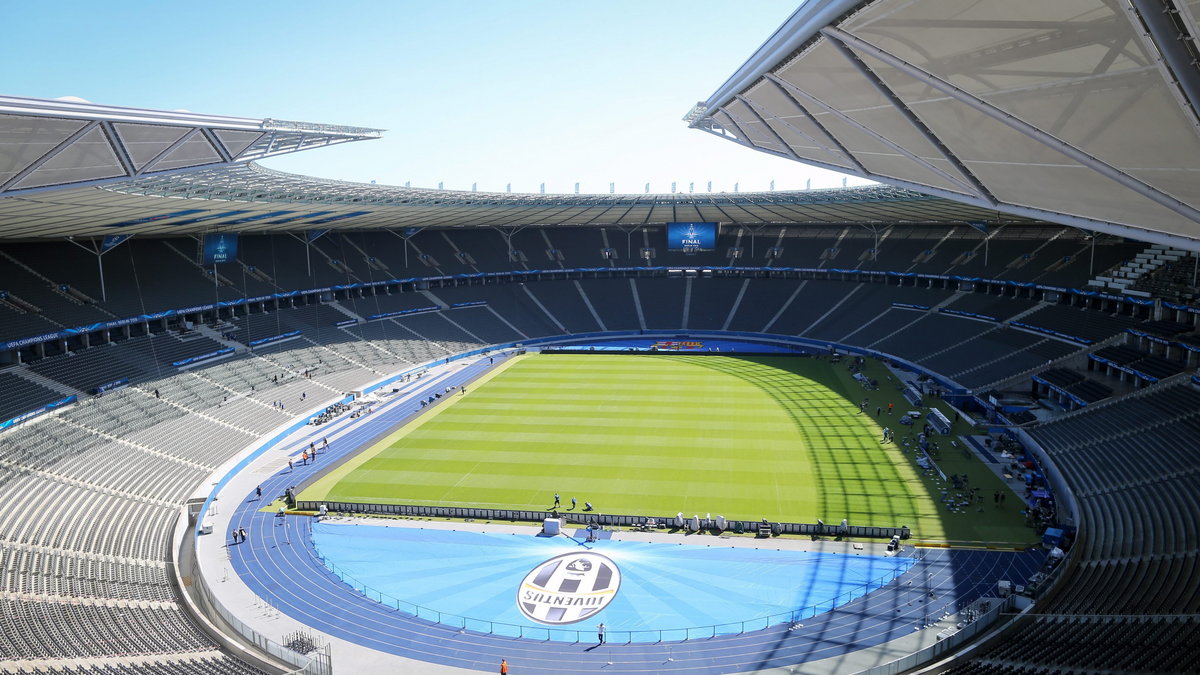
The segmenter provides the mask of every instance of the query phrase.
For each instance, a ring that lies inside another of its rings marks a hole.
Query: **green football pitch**
[[[966,473],[988,498],[982,512],[951,513],[940,503],[941,486],[918,471],[912,454],[881,440],[881,429],[890,422],[900,439],[913,428],[899,425],[896,417],[873,415],[876,404],[894,401],[898,411],[908,406],[887,382],[880,391],[864,391],[843,365],[810,358],[688,355],[532,354],[509,361],[488,376],[325,475],[302,492],[300,499],[535,510],[550,509],[556,491],[568,511],[573,497],[603,513],[667,516],[678,512],[741,519],[837,523],[846,517],[852,525],[909,526],[917,540],[1005,544],[1029,543],[1033,535],[1017,513],[1019,506],[996,510],[989,495],[1003,485],[978,461],[958,455],[941,462],[946,473]],[[870,396],[870,414],[860,414],[857,403]],[[886,378],[882,365],[871,362],[872,376]]]

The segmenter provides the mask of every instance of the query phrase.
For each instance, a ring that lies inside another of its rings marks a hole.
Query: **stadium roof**
[[[715,93],[684,117],[692,126],[767,153],[1012,214],[1200,250],[1200,47],[1196,20],[1200,0],[975,0],[809,0]]]
[[[0,97],[0,196],[24,195],[70,186],[96,185],[148,176],[159,176],[236,163],[312,148],[380,137],[380,130],[277,120],[203,115],[180,111],[156,111],[94,104],[82,101]]]
[[[326,145],[380,137],[374,129],[143,110],[58,101],[0,98],[0,239],[49,238],[118,234],[173,235],[212,231],[260,232],[334,228],[513,227],[532,225],[600,225],[629,226],[693,221],[753,225],[769,223],[995,223],[1028,221],[989,208],[963,204],[888,185],[794,192],[615,195],[488,193],[398,187],[311,178],[267,169],[249,160]]]

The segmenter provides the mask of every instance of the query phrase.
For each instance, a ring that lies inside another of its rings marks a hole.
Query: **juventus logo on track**
[[[599,612],[615,598],[620,586],[621,576],[617,565],[607,557],[593,552],[574,552],[557,556],[538,565],[525,576],[517,591],[517,604],[524,616],[536,622],[549,625],[564,625],[581,621]]]

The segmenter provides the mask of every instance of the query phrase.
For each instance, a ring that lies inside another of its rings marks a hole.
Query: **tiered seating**
[[[1156,390],[1036,428],[1030,433],[1061,467],[1085,512],[1085,525],[1091,533],[1083,552],[1085,561],[1130,560],[1151,565],[1144,577],[1125,575],[1114,578],[1106,592],[1115,606],[1123,606],[1134,599],[1139,603],[1156,603],[1178,599],[1146,594],[1138,579],[1157,579],[1170,556],[1200,552],[1200,506],[1193,497],[1196,472],[1200,469],[1200,447],[1193,440],[1200,435],[1200,391],[1186,382]],[[1066,607],[1078,607],[1078,602],[1068,600]]]
[[[385,350],[390,354],[394,354],[403,361],[413,365],[438,358],[443,358],[447,355],[434,345],[419,339],[412,332],[389,320],[385,320],[346,328],[346,332],[369,342],[377,348]]]
[[[6,617],[5,630],[0,632],[0,653],[11,658],[33,659],[54,657],[61,658],[80,658],[132,654],[174,653],[212,650],[211,643],[187,618],[179,608],[143,607],[129,604],[114,612],[110,607],[49,601],[16,600],[0,597],[0,614]]]
[[[203,654],[186,654],[181,656],[172,655],[169,661],[160,656],[153,656],[134,664],[112,663],[100,665],[72,665],[56,672],[72,675],[192,675],[199,673],[206,675],[263,675],[263,671],[224,655],[214,656]]]
[[[975,292],[973,293],[965,293],[958,297],[947,307],[950,309],[984,315],[993,317],[1000,320],[1006,320],[1014,315],[1032,308],[1038,304],[1035,300]]]
[[[558,321],[564,325],[568,332],[573,333],[595,332],[601,330],[599,325],[588,310],[574,284],[569,282],[544,282],[525,286]]]
[[[165,565],[144,561],[136,562],[82,555],[70,552],[31,549],[0,544],[0,589],[3,593],[121,600],[137,602],[175,602],[175,597],[171,588],[168,571]]]
[[[1099,349],[1092,353],[1121,366],[1126,366],[1157,379],[1163,379],[1185,371],[1185,364],[1151,355],[1126,346],[1115,345]]]
[[[678,329],[682,324],[684,292],[684,280],[680,278],[644,278],[636,280],[637,290],[647,327],[651,329]]]
[[[1180,301],[1189,301],[1200,297],[1200,293],[1194,284],[1196,265],[1196,256],[1192,254],[1181,258],[1177,260],[1165,262],[1161,267],[1133,283],[1131,288],[1141,291],[1149,292],[1155,296]]]
[[[740,280],[732,280],[705,278],[693,278],[691,282],[691,293],[688,323],[688,329],[700,329],[721,330],[744,283]]]
[[[899,329],[901,321],[907,322],[916,317],[904,310],[891,311],[891,304],[896,302],[934,306],[946,299],[952,293],[946,290],[897,286],[871,283],[866,284],[836,311],[814,324],[802,334],[807,337],[837,341],[847,341],[852,344],[866,346],[885,335]],[[867,322],[872,322],[865,331],[861,329]],[[875,320],[886,312],[888,316]]]
[[[1114,673],[1181,673],[1195,671],[1193,648],[1200,640],[1200,621],[1195,618],[1173,618],[1151,617],[1132,619],[1090,618],[1046,616],[1025,623],[1008,639],[968,662],[945,672],[955,675],[977,675],[1029,673],[1109,672]]]
[[[639,329],[633,296],[629,279],[589,279],[579,283],[608,330],[635,330]]]
[[[498,344],[521,340],[521,336],[506,324],[486,306],[444,311],[443,316],[452,321],[486,344]]]
[[[1111,396],[1113,392],[1111,388],[1088,378],[1075,371],[1064,368],[1052,368],[1038,373],[1037,376],[1050,384],[1074,395],[1087,403],[1095,403]]]
[[[1136,324],[1137,320],[1131,317],[1112,315],[1059,305],[1050,305],[1037,310],[1021,319],[1023,323],[1060,332],[1069,335],[1094,341],[1101,341]]]
[[[799,283],[792,280],[764,279],[751,279],[746,287],[746,291],[741,302],[734,313],[728,329],[737,331],[762,332],[766,326],[796,289]]]
[[[68,296],[65,292],[57,292],[58,283],[50,282],[31,273],[20,265],[14,264],[5,258],[0,258],[0,263],[6,266],[3,283],[0,289],[16,295],[22,300],[36,307],[53,320],[67,326],[77,326],[110,320],[113,316],[93,305]],[[60,269],[61,264],[53,266],[55,270]]]
[[[887,327],[894,331],[898,325],[919,318],[917,322],[870,345],[872,348],[910,360],[917,361],[929,355],[966,342],[996,328],[993,324],[933,312],[922,314],[901,310],[892,310],[888,317]]]
[[[38,408],[63,397],[60,393],[53,391],[39,384],[10,373],[0,373],[0,421],[8,420],[18,415]]]

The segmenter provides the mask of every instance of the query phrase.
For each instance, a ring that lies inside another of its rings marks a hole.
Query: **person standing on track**
[[[506,660],[502,658],[499,671],[500,675],[508,675],[508,666]]]

